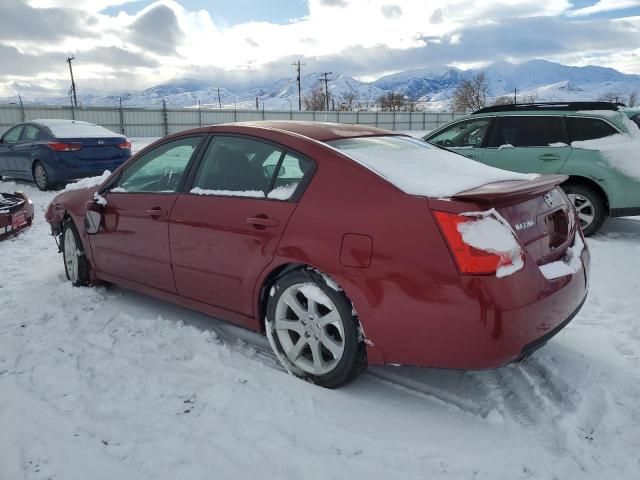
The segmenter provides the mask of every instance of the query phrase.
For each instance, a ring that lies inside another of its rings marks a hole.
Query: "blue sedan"
[[[125,137],[98,125],[82,121],[55,119],[34,120],[17,125],[8,130],[0,140],[0,179],[7,177],[34,181],[40,190],[47,190],[74,179],[98,175],[102,174],[105,170],[112,170],[116,168],[131,156],[131,144]]]

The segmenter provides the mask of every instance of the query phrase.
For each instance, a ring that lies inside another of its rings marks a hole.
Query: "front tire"
[[[338,291],[328,286],[321,275],[309,270],[299,270],[288,273],[276,280],[267,307],[266,330],[271,345],[277,357],[289,372],[299,377],[326,388],[337,388],[353,381],[366,368],[366,350],[357,319],[354,315],[351,303],[342,291]]]
[[[562,187],[577,212],[583,232],[585,236],[590,236],[596,233],[601,227],[607,216],[605,201],[600,193],[593,189],[587,186],[578,184],[569,184]]]
[[[49,179],[49,175],[43,163],[39,161],[36,161],[33,167],[33,179],[37,187],[42,191],[46,191],[52,189],[52,184]]]
[[[89,285],[89,267],[82,245],[79,235],[75,226],[71,219],[67,219],[64,223],[62,240],[63,250],[63,255],[66,277],[75,286],[85,286]]]

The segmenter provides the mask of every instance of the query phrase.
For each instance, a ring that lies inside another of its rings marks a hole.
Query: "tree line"
[[[369,110],[373,107],[381,111],[394,112],[407,112],[422,111],[425,107],[401,92],[390,92],[376,98],[373,103],[360,101],[357,90],[353,90],[334,97],[330,94],[327,102],[327,93],[323,85],[319,84],[306,96],[302,98],[305,110],[323,111],[327,110],[348,111]],[[481,72],[476,75],[461,81],[454,90],[451,101],[451,105],[454,111],[463,113],[472,112],[491,105],[501,105],[534,103],[538,100],[535,94],[524,94],[514,91],[514,95],[505,95],[491,98],[489,81],[485,73]],[[613,91],[600,96],[597,100],[602,101],[623,103],[627,106],[632,107],[640,105],[640,91],[636,90],[625,94]]]

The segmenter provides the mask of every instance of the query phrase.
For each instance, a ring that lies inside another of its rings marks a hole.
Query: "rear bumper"
[[[529,265],[514,275],[501,279],[491,276],[461,277],[460,284],[441,287],[438,293],[439,300],[435,303],[433,293],[425,290],[423,306],[406,298],[402,306],[396,303],[396,311],[403,311],[393,320],[395,328],[383,337],[371,339],[375,346],[372,350],[373,364],[382,363],[471,370],[493,369],[518,360],[534,352],[564,328],[578,313],[586,300],[590,262],[589,250],[585,248],[581,256],[582,267],[577,273],[552,280],[545,279],[536,265]],[[403,330],[401,337],[397,332],[398,327]]]
[[[106,170],[112,171],[117,168],[129,158],[129,156],[125,156],[121,158],[105,160],[80,160],[71,155],[67,156],[59,155],[45,162],[49,178],[53,182],[63,182],[75,179],[95,176],[100,175]]]

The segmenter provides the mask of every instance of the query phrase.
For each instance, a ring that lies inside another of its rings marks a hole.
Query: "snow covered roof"
[[[59,119],[37,119],[30,121],[46,128],[57,138],[87,138],[122,137],[122,135],[118,134],[99,125],[93,123],[75,120]]]
[[[364,137],[333,141],[329,144],[408,194],[433,197],[450,197],[460,192],[494,182],[513,180],[529,180],[539,176],[534,174],[521,174],[491,167],[457,154],[441,149],[411,138],[398,136]]]

